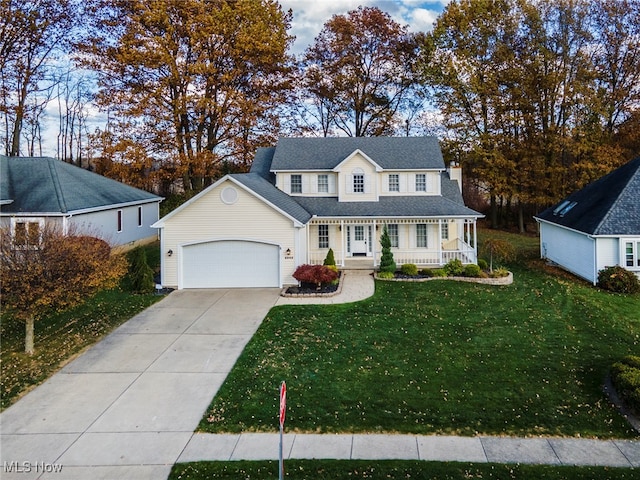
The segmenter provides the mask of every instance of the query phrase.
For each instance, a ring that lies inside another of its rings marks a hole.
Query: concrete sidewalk
[[[592,466],[629,467],[640,467],[640,440],[611,440],[603,441],[588,439],[560,438],[472,437],[368,434],[285,434],[283,440],[284,459],[291,459],[404,460],[515,463]],[[177,461],[186,462],[206,460],[226,461],[233,460],[277,460],[279,456],[279,434],[244,433],[240,434],[195,434]]]

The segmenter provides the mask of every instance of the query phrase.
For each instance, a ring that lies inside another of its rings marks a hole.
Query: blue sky
[[[361,6],[375,6],[390,14],[392,18],[402,25],[407,25],[412,32],[423,31],[430,31],[435,20],[450,0],[431,1],[411,0],[278,0],[285,10],[291,9],[293,13],[292,29],[290,33],[296,36],[296,41],[293,47],[293,53],[301,53],[313,40],[320,31],[325,22],[329,20],[334,14],[344,14]]]

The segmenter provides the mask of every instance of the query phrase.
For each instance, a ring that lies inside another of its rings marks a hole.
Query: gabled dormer
[[[384,169],[379,165],[366,154],[357,148],[332,170],[337,174],[338,182],[338,198],[340,202],[347,202],[378,201],[379,197],[379,186],[378,177]]]

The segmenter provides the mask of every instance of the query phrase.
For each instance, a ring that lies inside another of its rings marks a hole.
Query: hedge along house
[[[3,227],[10,227],[14,242],[21,243],[37,235],[45,225],[56,225],[66,233],[72,230],[100,237],[114,246],[126,248],[158,239],[158,232],[150,226],[158,220],[161,197],[61,161],[46,157],[12,157],[0,156],[0,222]]]
[[[580,190],[570,195],[565,199],[534,217],[540,226],[540,241],[541,257],[555,263],[578,276],[596,284],[598,279],[598,272],[608,266],[620,265],[640,276],[640,156]]]
[[[183,288],[248,287],[277,287],[297,283],[292,275],[300,264],[321,264],[331,247],[340,268],[374,268],[379,264],[381,253],[379,240],[384,224],[388,227],[395,259],[398,264],[411,263],[427,267],[441,266],[452,259],[459,259],[464,263],[475,263],[477,258],[476,222],[482,215],[464,206],[461,191],[461,170],[457,168],[446,171],[438,141],[433,137],[351,137],[347,138],[280,138],[276,147],[258,149],[250,173],[227,175],[156,223],[161,232],[163,286]]]

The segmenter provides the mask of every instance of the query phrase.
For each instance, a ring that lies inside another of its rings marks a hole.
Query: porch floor
[[[352,257],[345,260],[345,265],[338,268],[344,270],[370,270],[374,269],[374,261],[373,257]]]

